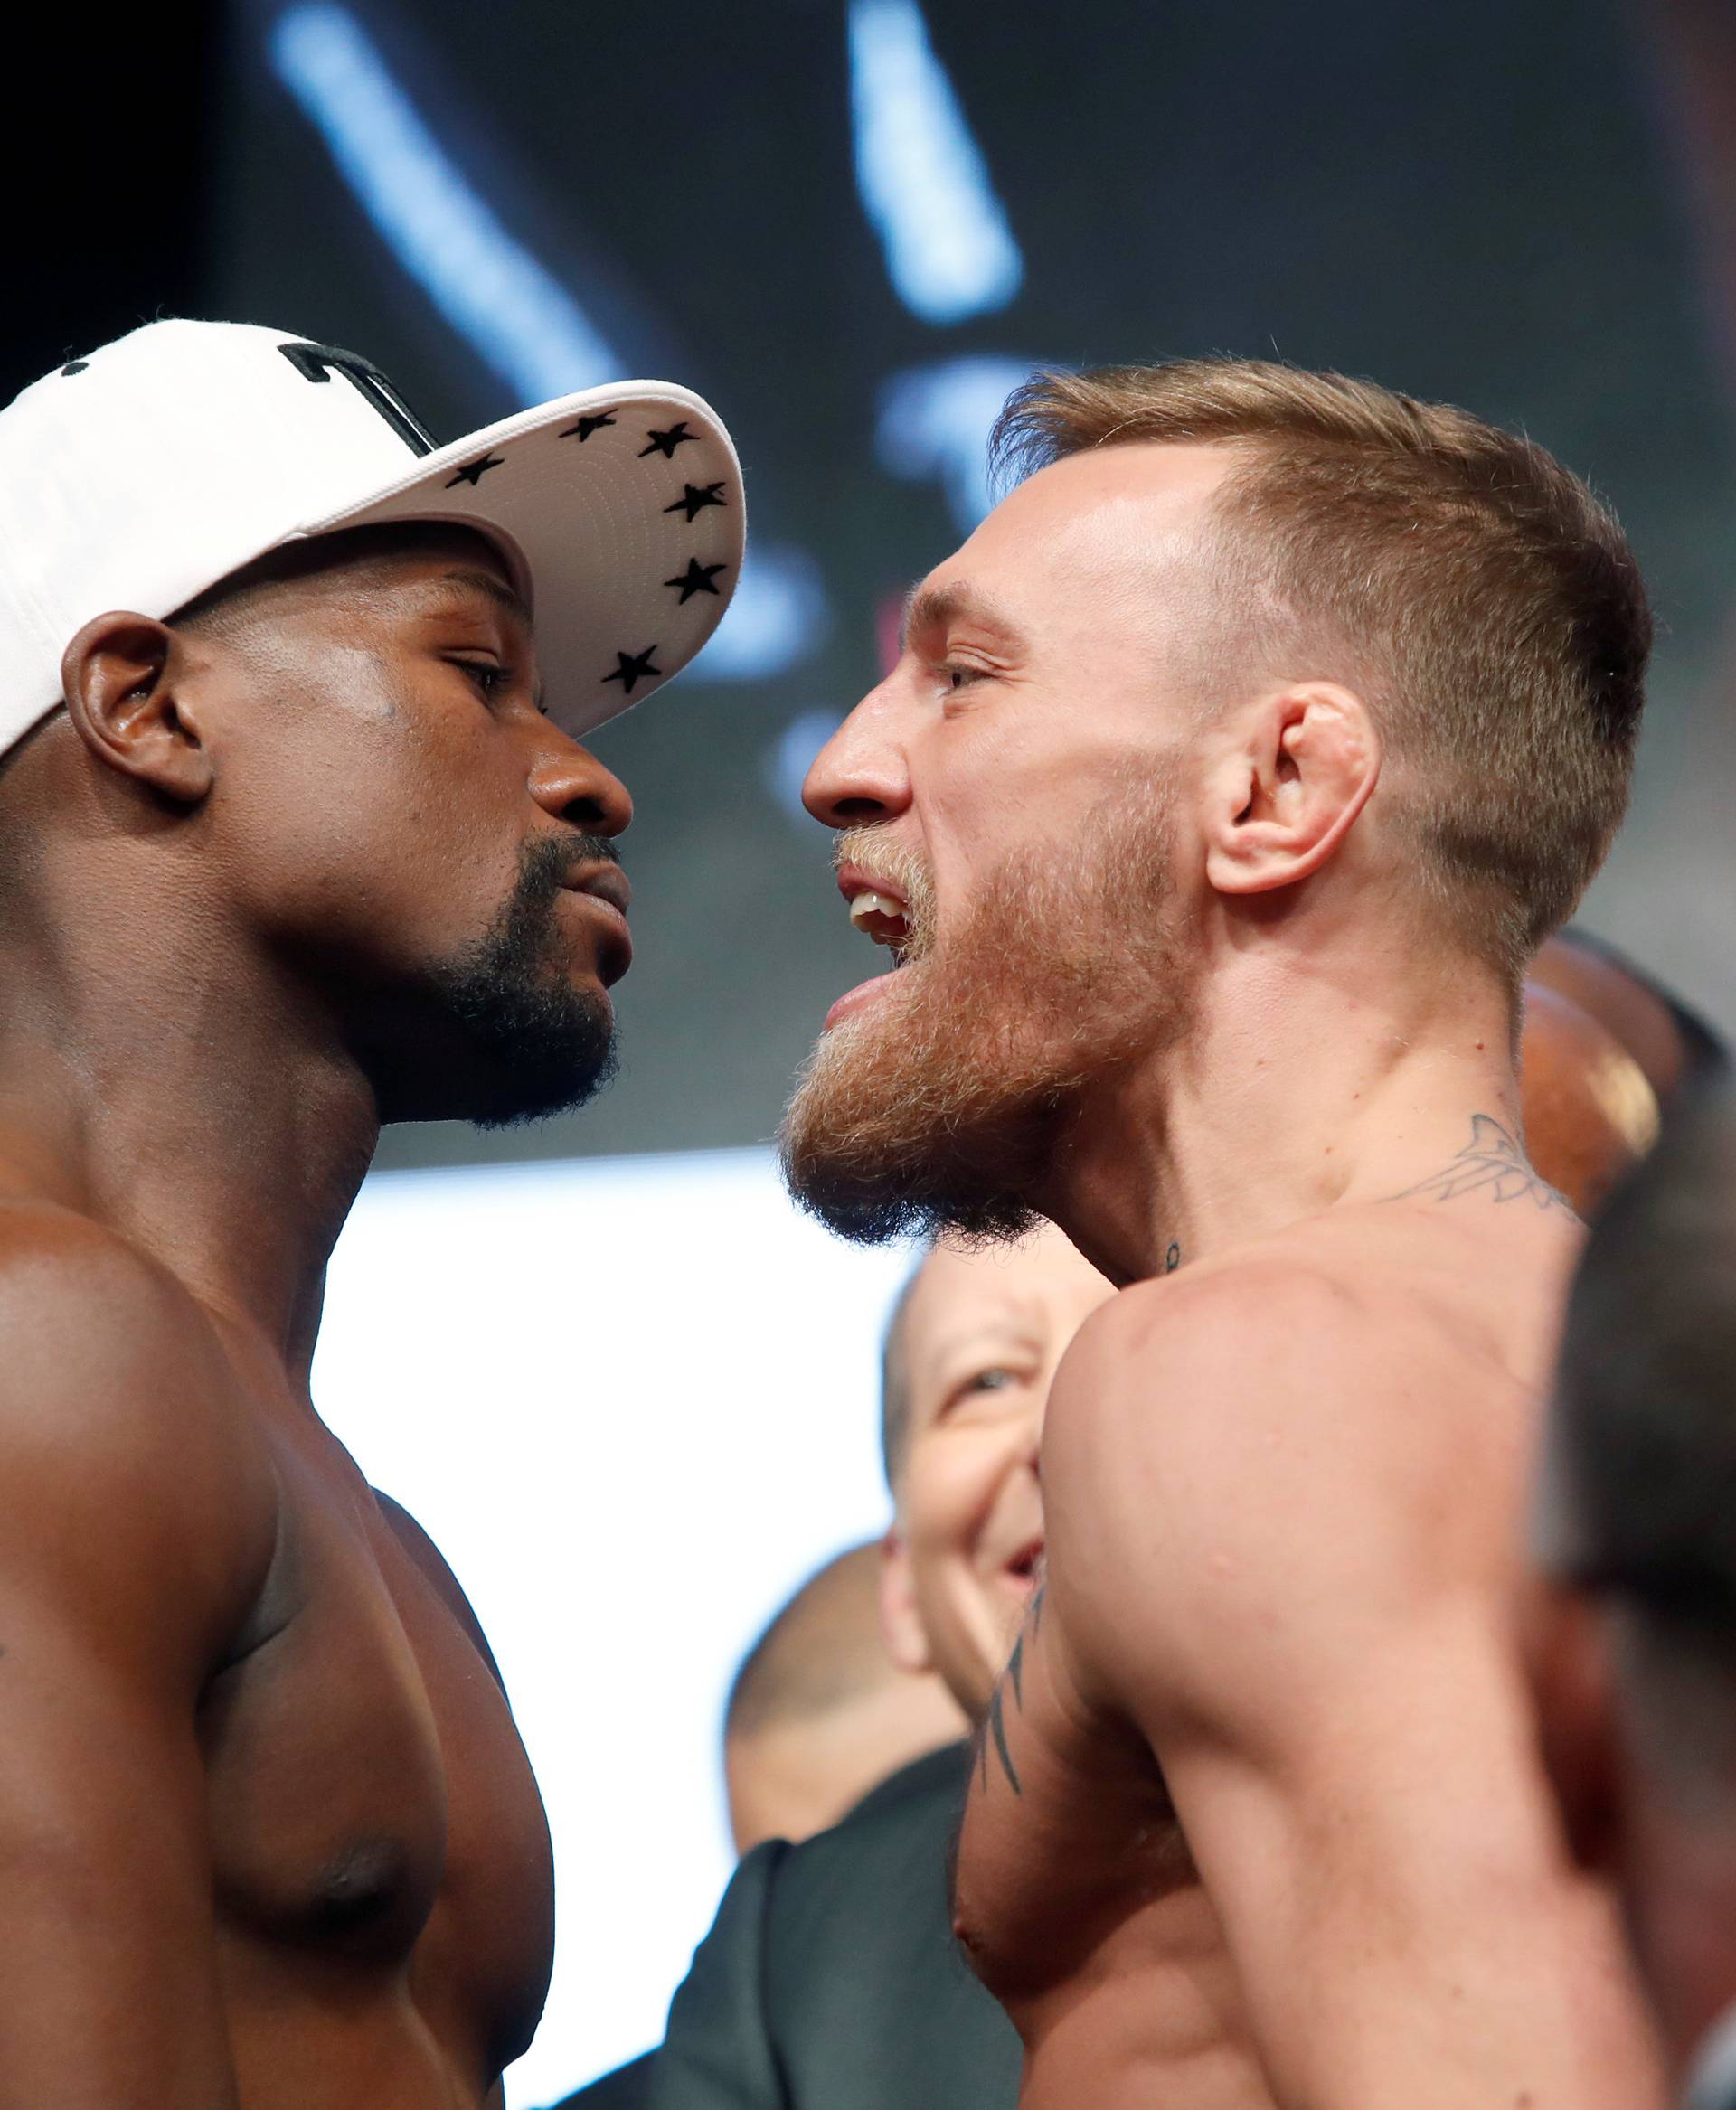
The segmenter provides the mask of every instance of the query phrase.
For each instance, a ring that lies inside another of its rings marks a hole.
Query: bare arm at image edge
[[[0,1397],[0,1951],[8,1960],[0,2017],[0,2110],[231,2110],[238,2101],[217,1975],[205,1783],[195,1719],[202,1690],[269,1560],[272,1492],[262,1461],[233,1435],[221,1361],[197,1308],[121,1247],[53,1210],[17,1210],[0,1234],[0,1337],[6,1348]]]
[[[1529,1715],[1486,1549],[1446,1492],[1488,1465],[1452,1454],[1453,1434],[1420,1375],[1418,1332],[1294,1269],[1270,1270],[1269,1280],[1203,1279],[1148,1330],[1122,1305],[1091,1323],[1057,1386],[1045,1457],[1053,1605],[1073,1680],[1088,1705],[1132,1720],[1151,1745],[1233,1957],[1258,2053],[1282,2110],[1640,2110],[1658,2099],[1655,2062],[1608,1909],[1571,1875],[1543,1789]]]

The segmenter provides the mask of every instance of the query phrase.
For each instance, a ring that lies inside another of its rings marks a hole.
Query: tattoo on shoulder
[[[992,1692],[986,1722],[978,1733],[978,1754],[983,1788],[986,1793],[989,1779],[989,1760],[991,1747],[1015,1795],[1022,1797],[1023,1789],[1009,1747],[1006,1731],[1005,1694],[1010,1685],[1014,1709],[1023,1712],[1023,1673],[1026,1628],[1021,1629],[1005,1672]],[[1038,1584],[1026,1615],[1026,1626],[1033,1637],[1040,1626],[1044,1586]]]
[[[1481,1113],[1473,1116],[1471,1140],[1442,1170],[1391,1199],[1432,1198],[1446,1202],[1471,1194],[1484,1194],[1497,1203],[1529,1201],[1541,1210],[1560,1209],[1572,1215],[1571,1206],[1561,1194],[1542,1178],[1529,1162],[1518,1139],[1495,1118]]]

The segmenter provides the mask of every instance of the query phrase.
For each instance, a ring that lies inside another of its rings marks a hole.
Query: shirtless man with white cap
[[[742,537],[741,481],[727,433],[696,396],[658,382],[627,382],[538,407],[440,448],[365,359],[267,328],[165,321],[66,364],[0,411],[0,2104],[182,2110],[453,2110],[500,2101],[499,2073],[530,2039],[547,1984],[552,1934],[549,1839],[538,1794],[485,1643],[452,1577],[412,1521],[370,1488],[315,1411],[307,1384],[326,1260],[384,1120],[463,1116],[500,1123],[579,1103],[604,1075],[629,942],[615,841],[631,817],[627,795],[578,739],[672,675],[703,645],[733,588]],[[586,1341],[572,1305],[500,1316],[539,1328],[580,1394]]]

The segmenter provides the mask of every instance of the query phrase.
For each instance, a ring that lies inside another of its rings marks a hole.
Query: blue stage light
[[[930,324],[947,325],[1003,307],[1020,288],[1024,267],[1018,247],[954,90],[930,44],[918,0],[852,0],[849,15],[852,113],[857,185],[865,211],[880,237],[894,290],[910,311]]]
[[[525,406],[618,379],[634,364],[609,344],[565,287],[512,234],[446,152],[353,13],[326,0],[309,0],[284,10],[270,26],[269,50],[273,69],[322,137],[335,165],[382,240],[444,318]],[[773,677],[807,656],[826,636],[830,615],[817,565],[799,549],[757,546],[723,621],[697,666],[696,678],[731,683]]]
[[[694,664],[693,680],[732,683],[759,680],[778,675],[810,656],[830,633],[831,615],[817,564],[804,551],[787,545],[751,544],[734,597],[717,631]]]
[[[268,50],[276,73],[318,130],[342,174],[386,244],[444,317],[525,406],[620,377],[622,363],[569,292],[511,235],[444,151],[355,17],[342,6],[314,0],[282,12],[271,27]]]
[[[802,787],[813,762],[843,721],[837,710],[812,709],[794,717],[761,753],[761,778],[773,799],[790,818],[801,824],[811,820],[802,802]]]
[[[995,355],[958,357],[897,372],[882,384],[878,397],[875,443],[879,462],[892,474],[905,480],[939,482],[959,530],[968,534],[995,502],[987,474],[987,437],[1007,396],[1041,363]]]

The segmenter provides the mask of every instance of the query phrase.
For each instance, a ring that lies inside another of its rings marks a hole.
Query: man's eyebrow
[[[467,589],[490,601],[529,630],[533,626],[530,611],[516,590],[498,576],[480,567],[457,567],[442,574],[440,583]]]
[[[900,630],[901,652],[912,630],[939,628],[961,617],[970,619],[1014,646],[1023,646],[1024,637],[1018,627],[967,584],[961,582],[934,589],[919,584],[906,597]]]

